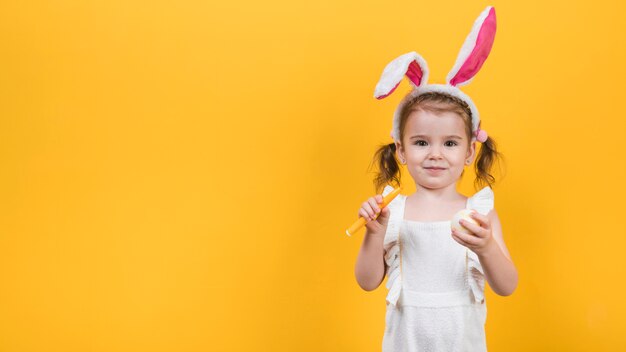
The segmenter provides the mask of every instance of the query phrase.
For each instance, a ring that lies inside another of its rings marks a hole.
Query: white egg
[[[469,231],[458,222],[462,219],[474,224],[478,225],[477,221],[470,217],[470,214],[474,211],[470,209],[463,209],[456,213],[453,218],[451,222],[451,227],[463,233],[469,233],[467,232]]]

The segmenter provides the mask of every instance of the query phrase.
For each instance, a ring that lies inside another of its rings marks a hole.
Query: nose
[[[429,152],[428,157],[431,159],[441,159],[442,157],[442,155],[441,150],[439,146],[433,145],[429,150]]]

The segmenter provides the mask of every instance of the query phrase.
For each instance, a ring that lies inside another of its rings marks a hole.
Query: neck
[[[456,189],[456,184],[452,184],[445,187],[432,189],[421,186],[416,183],[416,193],[415,197],[418,199],[429,200],[437,199],[438,200],[450,200],[458,197],[458,193]]]

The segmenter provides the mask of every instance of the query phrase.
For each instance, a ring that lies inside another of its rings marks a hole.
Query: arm
[[[517,271],[504,242],[500,222],[496,212],[493,209],[487,216],[491,223],[492,234],[493,240],[481,253],[477,253],[482,266],[484,270],[485,276],[490,286],[494,292],[502,296],[508,296],[514,292],[518,283],[518,275]]]
[[[471,234],[463,234],[453,230],[453,237],[460,243],[473,250],[478,256],[486,277],[487,281],[494,292],[499,295],[504,296],[511,295],[516,289],[518,282],[518,273],[508,251],[503,239],[501,225],[495,209],[489,212],[487,216],[477,213],[473,213],[472,217],[480,224],[478,225],[462,221],[462,225],[472,232]]]
[[[386,270],[384,262],[384,251],[383,247],[384,233],[382,235],[371,232],[368,228],[366,232],[361,248],[358,255],[355,267],[355,276],[358,283],[361,288],[367,291],[371,291],[377,288],[383,280]]]

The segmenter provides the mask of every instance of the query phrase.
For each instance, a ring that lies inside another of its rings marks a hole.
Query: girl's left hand
[[[492,234],[491,223],[488,217],[473,210],[471,216],[479,225],[474,224],[465,220],[461,219],[460,224],[466,229],[465,233],[452,228],[452,236],[455,241],[468,248],[478,255],[482,253],[494,243],[495,243]]]

